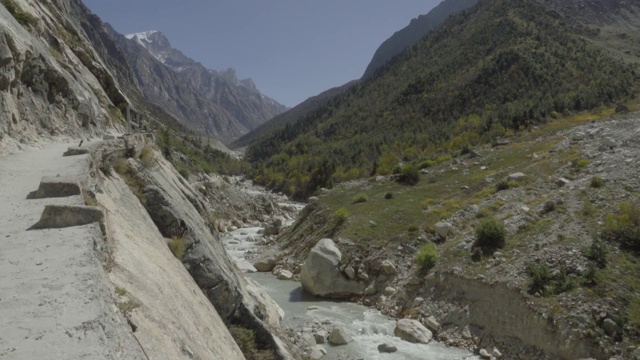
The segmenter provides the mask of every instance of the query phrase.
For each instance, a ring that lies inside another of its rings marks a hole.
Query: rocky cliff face
[[[278,114],[286,110],[286,107],[260,93],[251,79],[238,80],[234,69],[229,69],[219,72],[207,68],[172,47],[168,40],[161,32],[153,31],[128,35],[124,37],[112,30],[111,35],[124,50],[127,58],[133,69],[138,83],[146,98],[180,119],[189,128],[200,133],[216,136],[224,141],[230,141],[248,132]]]
[[[121,117],[116,116],[115,108],[125,102],[127,98],[107,64],[90,42],[80,20],[74,15],[78,8],[72,0],[61,2],[14,0],[9,12],[4,6],[0,7],[0,155],[20,150],[26,145],[35,145],[51,137],[62,136],[80,138],[102,134],[109,128],[119,128]]]

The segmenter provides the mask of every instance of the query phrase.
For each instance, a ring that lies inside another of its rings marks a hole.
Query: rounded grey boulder
[[[336,298],[341,298],[348,297],[352,295],[362,295],[364,290],[364,286],[357,282],[346,278],[342,273],[339,268],[341,257],[341,253],[335,244],[331,239],[322,239],[311,250],[305,263],[302,268],[300,275],[301,284],[305,290],[314,295],[323,297]]]

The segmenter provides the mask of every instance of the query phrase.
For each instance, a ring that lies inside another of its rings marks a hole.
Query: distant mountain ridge
[[[272,131],[292,124],[298,120],[307,116],[312,112],[321,107],[326,106],[329,101],[359,82],[357,80],[353,80],[341,86],[335,87],[325,91],[315,96],[310,97],[294,107],[276,116],[233,142],[230,147],[234,149],[241,148],[250,144],[254,141]]]
[[[479,0],[444,0],[427,14],[418,16],[417,18],[412,19],[409,25],[393,34],[393,35],[382,43],[375,53],[363,76],[363,80],[370,77],[379,69],[395,56],[416,43],[423,37],[438,27],[451,15],[468,8],[476,4]]]
[[[158,31],[148,31],[122,36],[114,31],[112,35],[123,49],[128,61],[133,69],[141,89],[148,99],[183,122],[185,126],[199,133],[217,137],[224,142],[229,142],[286,110],[285,106],[261,93],[251,79],[238,79],[234,69],[226,69],[219,72],[205,67],[173,47],[165,35]]]

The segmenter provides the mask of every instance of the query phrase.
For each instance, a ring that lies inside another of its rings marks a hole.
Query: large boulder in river
[[[430,342],[433,336],[431,332],[418,321],[411,319],[402,319],[398,321],[394,333],[397,336],[406,341],[414,343],[426,343]]]
[[[357,282],[346,278],[339,269],[339,265],[341,258],[341,253],[335,244],[331,239],[322,239],[311,250],[305,263],[302,268],[300,275],[301,283],[304,289],[310,293],[317,296],[333,298],[342,298],[354,295],[362,295],[364,290],[364,286]]]

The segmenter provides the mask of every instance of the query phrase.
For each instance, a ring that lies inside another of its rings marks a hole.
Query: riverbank
[[[420,359],[449,360],[476,359],[471,353],[463,349],[448,347],[441,343],[415,344],[404,341],[394,335],[396,320],[384,315],[376,309],[350,302],[328,300],[315,297],[303,291],[297,276],[290,276],[290,269],[280,266],[269,272],[259,273],[252,264],[254,257],[271,249],[272,235],[264,235],[273,224],[263,223],[265,227],[257,226],[245,227],[227,232],[220,237],[225,248],[248,278],[261,285],[284,311],[283,325],[302,351],[311,356],[312,350],[321,349],[327,354],[321,358],[326,360],[365,359]],[[268,193],[258,187],[251,186],[249,182],[242,182],[244,190],[247,194],[260,198],[271,197],[277,206],[292,209],[302,209],[304,204],[289,202],[283,197]],[[354,340],[345,345],[335,346],[328,344],[327,337],[334,327],[345,329]],[[381,353],[377,347],[382,344],[386,344],[397,349],[395,353]],[[282,224],[278,231],[286,231],[286,227],[294,223],[296,213],[290,213],[290,219]]]

